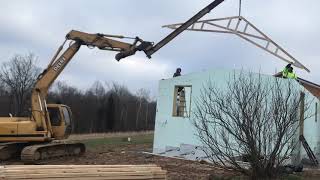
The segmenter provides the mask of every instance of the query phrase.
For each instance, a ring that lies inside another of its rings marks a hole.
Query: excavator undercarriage
[[[69,156],[79,156],[85,153],[86,149],[84,144],[82,143],[63,140],[56,140],[51,142],[38,144],[24,143],[13,142],[7,143],[0,143],[0,160],[19,159],[26,163],[31,164],[38,163],[44,160],[60,157]]]

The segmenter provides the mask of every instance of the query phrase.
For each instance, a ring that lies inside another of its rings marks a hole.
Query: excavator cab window
[[[61,124],[61,119],[60,112],[58,107],[48,107],[49,117],[50,115],[50,121],[52,126],[60,126]]]
[[[72,130],[73,130],[72,115],[70,108],[69,108],[65,106],[60,107],[62,108],[62,115],[63,113],[66,128],[65,131],[65,135],[67,135],[71,134]]]
[[[65,123],[66,125],[70,125],[71,123],[71,117],[69,112],[67,108],[68,107],[62,107],[63,115],[64,115]]]

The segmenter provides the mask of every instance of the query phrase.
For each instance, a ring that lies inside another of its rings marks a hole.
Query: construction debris
[[[96,180],[108,179],[117,180],[131,179],[150,180],[162,180],[166,179],[166,171],[161,169],[161,167],[152,164],[150,165],[14,165],[0,166],[0,180],[23,179],[40,179],[51,180],[56,179],[79,180],[93,179]]]

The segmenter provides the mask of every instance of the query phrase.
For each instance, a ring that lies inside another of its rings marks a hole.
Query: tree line
[[[154,128],[156,106],[156,102],[151,99],[149,90],[144,89],[140,89],[135,93],[130,92],[126,86],[119,84],[115,82],[109,83],[98,81],[94,82],[91,87],[85,90],[80,90],[79,88],[69,85],[65,82],[57,81],[49,91],[47,101],[47,103],[67,104],[71,109],[73,114],[73,133],[92,133],[101,132],[124,131],[129,131],[150,130]],[[37,61],[37,57],[33,54],[29,53],[24,55],[16,54],[8,61],[3,63],[0,69],[0,116],[15,116],[26,117],[31,115],[30,109],[31,101],[30,103],[31,92],[37,77],[42,70],[36,65]]]

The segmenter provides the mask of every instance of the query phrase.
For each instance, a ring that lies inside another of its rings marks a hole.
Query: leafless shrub
[[[292,80],[284,80],[271,77],[266,80],[266,78],[252,73],[236,72],[230,78],[226,87],[221,89],[209,80],[207,84],[202,88],[200,97],[196,100],[196,107],[194,111],[195,118],[193,122],[197,132],[197,135],[205,146],[207,155],[215,165],[234,170],[246,174],[253,178],[262,177],[273,177],[279,174],[278,168],[290,155],[296,144],[294,139],[297,135],[297,129],[299,125],[299,113],[301,103],[305,103],[305,110],[306,112],[311,102],[302,102],[301,91],[295,87]],[[245,158],[250,165],[246,167],[239,161],[239,157]],[[310,116],[304,115],[303,120]]]

